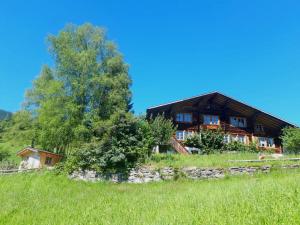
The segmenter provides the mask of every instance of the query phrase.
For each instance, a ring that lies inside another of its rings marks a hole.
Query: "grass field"
[[[147,161],[146,164],[159,168],[167,166],[177,167],[178,168],[191,166],[200,167],[210,167],[221,168],[219,167],[225,168],[233,166],[252,166],[273,165],[277,165],[300,164],[300,161],[295,161],[281,160],[271,161],[263,162],[265,161],[257,162],[229,162],[229,160],[258,160],[258,153],[251,153],[243,152],[241,153],[225,153],[221,154],[199,155],[192,155],[170,154],[163,154],[153,155],[150,160]],[[295,155],[289,154],[291,155],[286,155],[281,159],[296,158],[300,158],[300,155]],[[270,155],[266,154],[266,159],[274,159]]]
[[[231,177],[223,180],[195,181],[180,180],[176,181],[145,184],[126,184],[92,183],[78,182],[69,180],[64,176],[46,172],[12,175],[0,177],[0,224],[10,225],[17,224],[23,225],[30,224],[68,224],[111,224],[115,225],[136,224],[189,224],[256,224],[300,224],[300,170],[288,171],[275,171],[268,175],[258,174],[254,176]]]

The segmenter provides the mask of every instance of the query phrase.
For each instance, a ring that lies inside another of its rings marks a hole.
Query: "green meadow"
[[[295,158],[300,158],[300,154],[286,154],[280,159],[276,160],[269,154],[265,153],[265,160],[258,161],[258,153],[242,152],[238,153],[218,153],[206,155],[192,155],[170,154],[160,154],[152,155],[150,159],[145,163],[148,165],[153,167],[158,168],[169,166],[177,168],[188,167],[193,167],[220,168],[224,168],[240,166],[261,166],[268,165],[278,167],[286,165],[299,165],[300,161],[294,161],[288,159]],[[241,162],[237,160],[256,160],[256,162]]]
[[[225,179],[196,181],[184,180],[143,184],[133,184],[89,183],[69,180],[65,175],[56,175],[52,172],[41,172],[0,176],[0,225],[15,224],[43,224],[54,225],[62,224],[66,225],[73,224],[107,224],[118,225],[135,224],[139,225],[146,224],[190,224],[256,224],[300,224],[300,170],[279,170],[266,174],[257,174],[253,176],[226,177]]]

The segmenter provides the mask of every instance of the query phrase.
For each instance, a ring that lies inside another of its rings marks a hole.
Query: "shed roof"
[[[61,157],[63,157],[63,155],[54,153],[52,152],[47,151],[35,148],[29,147],[27,147],[23,149],[18,152],[17,153],[18,156],[20,156],[29,151],[37,153],[39,152],[43,152],[49,154],[49,155],[53,155]]]

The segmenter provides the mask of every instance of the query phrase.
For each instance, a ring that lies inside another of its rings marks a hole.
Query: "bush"
[[[300,129],[298,128],[289,127],[284,129],[281,137],[283,144],[284,149],[288,152],[297,154],[300,153]]]
[[[189,147],[194,147],[200,149],[202,154],[209,154],[217,152],[229,151],[236,152],[259,152],[255,143],[251,143],[248,145],[235,141],[233,141],[227,144],[224,141],[224,133],[220,130],[212,131],[214,130],[206,130],[201,132],[201,134],[195,134],[191,136],[185,141],[185,145]]]
[[[151,152],[150,150],[153,145],[150,128],[145,121],[134,117],[131,113],[120,113],[115,115],[114,115],[108,128],[101,140],[97,140],[91,143],[83,145],[82,147],[69,156],[66,165],[66,169],[70,172],[80,168],[81,169],[89,169],[101,171],[123,171],[129,168],[134,167],[137,163],[142,162],[148,157]]]
[[[248,145],[246,145],[242,143],[236,141],[232,141],[234,142],[231,142],[225,145],[225,149],[226,151],[243,152],[258,152],[258,150],[255,143],[251,143]]]
[[[166,147],[170,144],[170,140],[173,135],[176,131],[176,128],[171,120],[167,119],[162,115],[157,115],[154,119],[150,118],[149,125],[151,132],[151,139],[153,146],[164,147],[162,146]]]
[[[195,134],[190,137],[185,141],[185,145],[189,147],[194,147],[200,149],[202,154],[210,154],[216,152],[222,152],[224,149],[225,144],[224,141],[224,133],[220,130],[204,130],[199,134]]]
[[[189,136],[185,142],[184,143],[185,145],[189,147],[200,148],[201,144],[201,136],[198,134],[194,134],[190,136]]]

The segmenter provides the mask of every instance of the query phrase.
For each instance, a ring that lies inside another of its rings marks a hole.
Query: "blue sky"
[[[130,71],[133,81],[133,97],[134,109],[137,114],[145,112],[147,107],[212,91],[220,91],[294,123],[300,124],[300,1],[281,1],[232,1],[228,0],[220,1],[161,1],[157,0],[141,1],[107,1],[93,0],[77,1],[59,0],[43,1],[39,0],[15,1],[0,2],[0,108],[12,111],[18,110],[24,97],[24,91],[30,87],[32,81],[38,74],[43,64],[51,64],[51,58],[47,52],[46,35],[55,34],[67,23],[81,24],[87,22],[107,28],[109,38],[116,42],[130,67]]]

